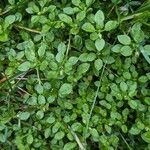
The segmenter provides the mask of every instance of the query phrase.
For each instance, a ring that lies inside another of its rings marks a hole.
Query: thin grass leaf
[[[74,137],[74,138],[78,145],[81,150],[86,150],[78,137],[76,133],[72,130],[70,126],[68,126],[68,127],[70,131]]]
[[[93,110],[95,106],[98,94],[98,93],[100,89],[102,79],[105,69],[107,61],[106,61],[104,65],[103,64],[103,68],[100,76],[99,82],[95,95],[93,102],[91,107],[90,112],[86,125],[85,134],[84,133],[84,138],[86,141],[86,136],[88,132],[90,120],[92,116]]]

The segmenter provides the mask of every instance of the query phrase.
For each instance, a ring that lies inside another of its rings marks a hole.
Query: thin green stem
[[[72,130],[70,126],[68,126],[68,128],[76,141],[78,145],[81,150],[86,150],[78,137],[76,133]]]
[[[36,69],[37,73],[37,76],[39,84],[41,84],[41,79],[40,78],[39,71],[40,70]]]
[[[102,77],[104,73],[107,61],[106,62],[103,66],[103,67],[100,78],[99,82],[95,95],[93,102],[91,107],[89,116],[87,122],[85,132],[84,138],[86,141],[86,136],[88,132],[90,120],[92,116],[93,111],[95,106],[98,94],[98,92],[99,92],[102,80]]]
[[[9,12],[11,9],[7,9],[9,10],[6,10],[0,13],[0,16],[2,16]]]
[[[127,146],[129,150],[133,150],[132,149],[129,144],[128,144],[126,140],[120,132],[120,135],[123,140]]]
[[[136,14],[130,15],[121,19],[120,22],[121,22],[132,19],[141,15],[142,15],[142,13],[138,13]]]
[[[66,57],[67,59],[68,55],[70,49],[70,45],[71,37],[69,35],[69,38],[67,48],[66,53]]]
[[[150,27],[150,24],[146,23],[147,22],[143,22],[141,23],[149,27]]]
[[[17,87],[19,90],[31,96],[32,96],[32,95],[23,89],[19,87]]]
[[[23,26],[17,25],[16,24],[13,26],[19,29],[25,30],[29,32],[40,34],[41,34],[41,32],[37,30],[28,28]]]
[[[107,17],[109,17],[113,10],[114,10],[115,6],[115,4],[110,10],[108,13]]]
[[[118,19],[119,24],[121,21],[120,17],[120,13],[119,13],[117,5],[115,7],[115,11],[117,15]]]

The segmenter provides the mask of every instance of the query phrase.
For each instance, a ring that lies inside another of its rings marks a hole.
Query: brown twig
[[[0,81],[0,84],[4,83],[8,78],[7,77],[3,77]]]

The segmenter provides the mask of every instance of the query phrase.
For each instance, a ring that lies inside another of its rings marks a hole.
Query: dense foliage
[[[146,150],[150,149],[150,54],[150,1],[114,0],[30,0],[0,0],[0,149],[3,150],[52,150],[94,150],[98,149],[105,150],[120,150],[133,149]]]

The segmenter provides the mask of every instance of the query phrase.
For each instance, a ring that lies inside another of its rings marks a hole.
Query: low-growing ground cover
[[[67,150],[124,150],[129,149],[150,150],[150,61],[150,1],[114,0],[37,0],[31,1],[27,0],[0,0],[0,150]]]

